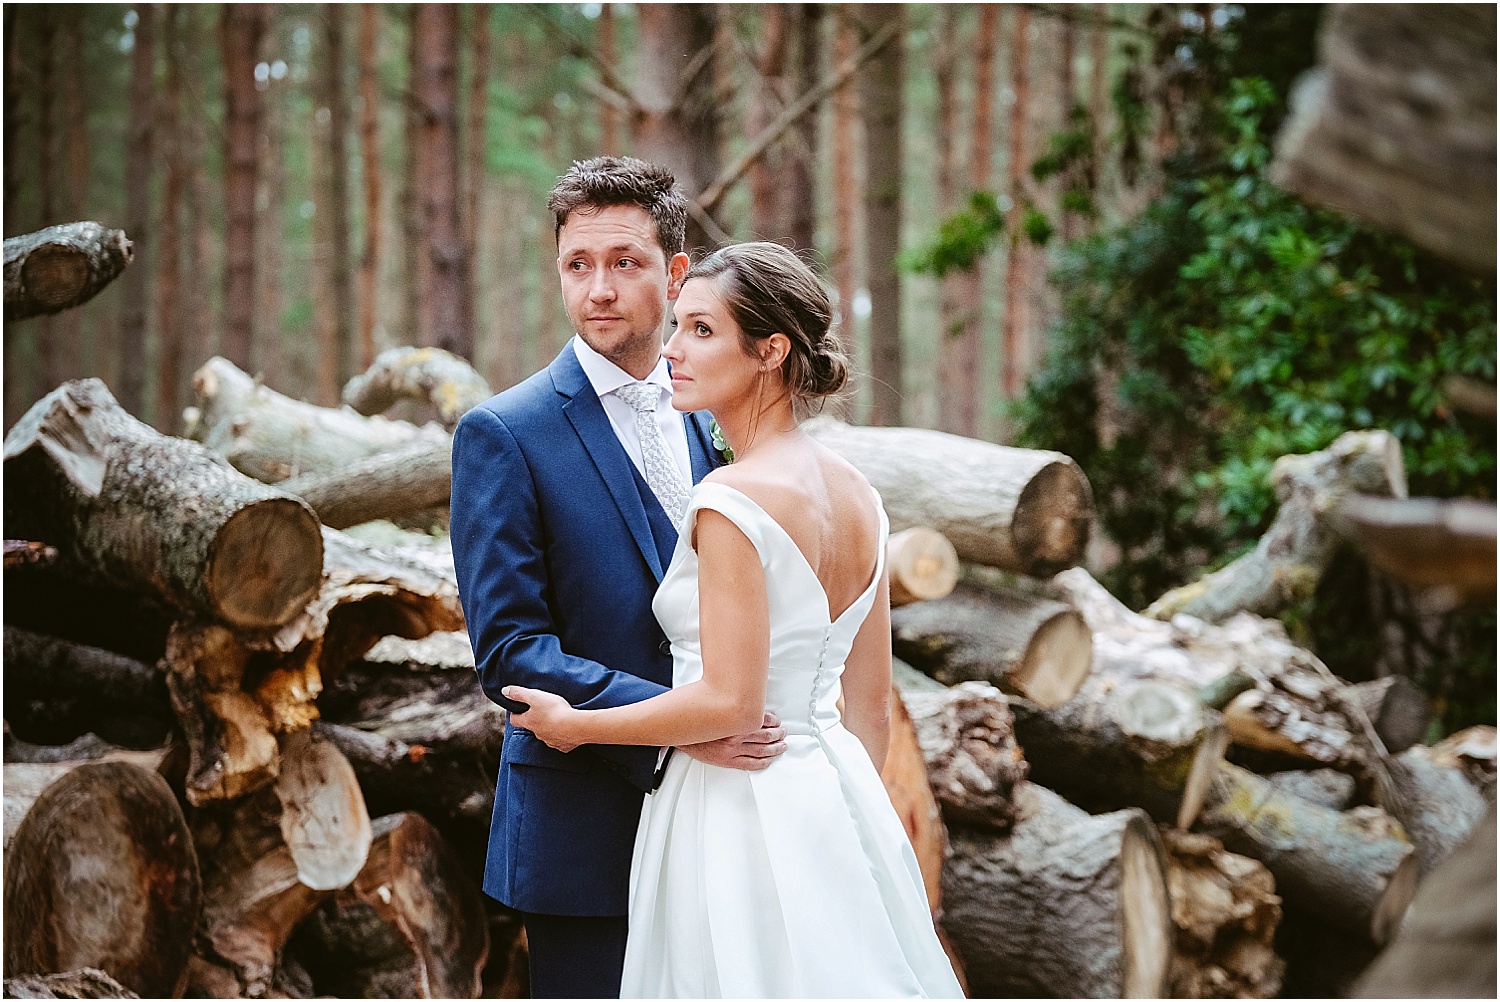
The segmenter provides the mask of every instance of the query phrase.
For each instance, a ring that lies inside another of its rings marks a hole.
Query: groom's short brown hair
[[[646,211],[654,221],[658,241],[668,259],[685,249],[687,202],[671,171],[665,167],[630,157],[601,156],[582,161],[575,161],[554,187],[548,198],[547,208],[554,216],[556,238],[571,212],[620,205],[635,205]]]

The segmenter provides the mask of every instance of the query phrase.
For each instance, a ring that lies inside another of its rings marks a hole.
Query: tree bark
[[[786,65],[788,57],[788,5],[763,6],[760,13],[759,35],[755,57],[756,82],[746,122],[746,134],[753,137],[760,134],[786,103]],[[783,143],[775,143],[763,153],[749,169],[751,231],[757,239],[775,241],[785,239],[781,178],[785,151]]]
[[[379,4],[360,4],[359,43],[360,142],[364,207],[364,243],[359,272],[359,348],[357,363],[361,371],[369,367],[375,359],[375,329],[378,312],[378,295],[383,243],[382,236],[383,219],[382,202],[383,167],[380,154],[379,115],[381,106],[378,69],[378,35],[381,16]]]
[[[855,308],[861,270],[860,235],[864,200],[860,185],[861,143],[860,94],[855,82],[847,81],[835,91],[833,102],[832,150],[833,170],[833,203],[839,207],[834,220],[834,248],[832,270],[838,296],[838,328],[841,347],[852,356],[861,357],[863,344]],[[837,62],[842,65],[850,60],[858,47],[857,30],[846,6],[836,4],[834,11],[833,40]]]
[[[251,358],[254,339],[257,151],[261,112],[254,71],[267,18],[264,4],[247,3],[227,5],[222,11],[220,44],[225,83],[224,165],[225,177],[225,244],[223,350],[231,361],[249,371],[262,360]]]
[[[1356,805],[1357,797],[1357,786],[1353,777],[1333,769],[1291,770],[1267,774],[1263,776],[1279,794],[1304,800],[1335,811],[1344,811]]]
[[[198,863],[181,809],[166,782],[154,772],[122,762],[83,763],[44,790],[19,824],[6,856],[4,906],[6,927],[5,968],[10,976],[55,974],[84,967],[101,968],[139,996],[164,998],[180,995],[200,899]]]
[[[406,422],[360,416],[347,408],[333,409],[309,404],[278,394],[222,358],[214,358],[200,368],[193,378],[198,410],[186,434],[229,460],[237,469],[264,482],[275,483],[304,474],[331,471],[368,456],[428,441],[437,449],[452,448],[448,434],[434,424],[420,428]]]
[[[926,763],[929,786],[950,821],[1002,832],[1010,828],[1017,816],[1017,789],[1027,775],[1028,766],[1013,734],[1013,721],[1007,701],[999,691],[984,683],[968,682],[932,692],[906,685],[901,693]]]
[[[1423,883],[1395,940],[1362,975],[1347,995],[1351,998],[1488,997],[1496,982],[1495,930],[1496,868],[1496,815],[1492,806],[1481,824],[1453,856]]]
[[[329,528],[342,529],[378,519],[394,519],[448,504],[451,488],[451,449],[420,442],[414,445],[365,457],[328,471],[303,474],[277,484],[282,491],[303,498]]]
[[[1042,706],[1053,707],[1069,701],[1084,683],[1092,665],[1092,640],[1082,616],[1063,603],[1014,591],[960,584],[948,597],[892,609],[893,648],[896,655],[947,685],[970,680],[987,682],[1009,693],[1026,696]]]
[[[1042,787],[1026,782],[1016,791],[1020,816],[1008,836],[958,826],[950,831],[953,849],[944,878],[944,926],[963,960],[975,997],[1163,997],[1167,992],[1173,935],[1162,850],[1156,828],[1142,812],[1130,810],[1092,817]]]
[[[1240,610],[1270,617],[1310,596],[1336,550],[1340,538],[1330,516],[1341,499],[1356,492],[1405,498],[1407,490],[1400,444],[1388,431],[1349,431],[1320,453],[1279,458],[1273,468],[1272,479],[1280,506],[1274,521],[1252,552],[1191,584],[1175,589],[1158,598],[1144,613],[1165,621],[1182,612],[1210,622],[1221,622]]]
[[[157,384],[154,410],[155,428],[169,434],[175,429],[182,408],[184,389],[184,359],[187,354],[182,310],[183,294],[182,270],[185,200],[188,193],[190,169],[185,157],[184,118],[186,99],[184,69],[183,10],[175,4],[165,6],[161,46],[165,65],[160,127],[164,175],[161,216],[158,242],[156,311],[157,351]]]
[[[1024,339],[1029,319],[1025,305],[1025,279],[1028,269],[1029,241],[1023,229],[1028,203],[1025,179],[1029,161],[1027,135],[1030,98],[1029,75],[1029,46],[1030,12],[1026,6],[1016,6],[1011,51],[1012,86],[1013,99],[1009,123],[1009,157],[1007,190],[1011,201],[1006,228],[1010,240],[1006,261],[1006,286],[1002,336],[1003,384],[1006,400],[1015,399],[1020,393],[1024,375]]]
[[[459,40],[457,8],[451,5],[426,3],[417,5],[413,28],[416,33],[417,75],[413,89],[418,114],[416,179],[419,185],[429,285],[425,291],[419,344],[438,347],[471,360],[474,356],[471,292],[459,216],[461,156],[458,141],[458,90],[457,67]]]
[[[300,501],[248,479],[198,444],[163,436],[123,412],[100,381],[93,379],[67,383],[34,406],[4,440],[6,478],[14,486],[7,496],[8,527],[56,546],[71,571],[121,587],[143,589],[187,614],[205,615],[247,629],[270,629],[288,621],[316,594],[322,571],[322,546],[315,514]]]
[[[467,360],[438,348],[394,348],[382,353],[363,373],[349,380],[343,388],[343,402],[361,414],[372,415],[383,413],[401,399],[416,400],[433,406],[445,428],[451,431],[466,412],[493,394],[489,385]]]
[[[488,180],[486,168],[488,145],[487,130],[491,51],[491,5],[475,4],[470,11],[472,40],[465,137],[465,158],[466,162],[461,219],[465,274],[464,284],[468,292],[462,303],[464,325],[471,331],[470,338],[474,346],[469,361],[477,363],[482,332],[477,305],[481,300],[480,259],[481,221],[485,219],[483,194]]]
[[[938,402],[939,427],[946,432],[974,437],[978,379],[974,358],[968,357],[963,307],[958,291],[959,275],[955,271],[938,278],[938,318],[939,370],[944,376]],[[957,75],[960,49],[958,20],[964,16],[960,8],[944,7],[937,9],[936,41],[933,56],[937,103],[937,214],[943,220],[957,212],[969,185],[960,182],[958,160],[959,145]],[[965,38],[962,47],[966,51],[970,44]]]
[[[89,109],[86,94],[93,65],[84,48],[84,10],[76,5],[64,8],[60,16],[60,52],[65,69],[61,87],[63,115],[62,145],[60,163],[63,180],[62,218],[76,220],[84,218],[89,209],[90,148],[88,127]],[[85,341],[83,314],[71,311],[53,324],[53,342],[49,347],[58,382],[90,373],[83,362]]]
[[[319,991],[354,998],[479,998],[482,971],[489,954],[488,921],[479,891],[436,829],[418,813],[401,813],[379,818],[375,823],[376,836],[367,864],[353,883],[309,917],[292,947],[311,974]]]
[[[959,563],[956,551],[941,533],[924,527],[912,527],[890,535],[887,544],[887,567],[890,583],[890,603],[893,608],[921,601],[943,598],[952,592],[958,581]]]
[[[58,312],[87,302],[123,272],[133,259],[134,248],[124,231],[107,228],[97,222],[78,222],[54,226],[29,234],[9,238],[4,241],[4,284],[5,318],[7,322]]]
[[[140,997],[98,968],[82,968],[77,970],[56,974],[10,978],[4,979],[4,993],[6,998],[36,999],[126,998]]]
[[[930,907],[936,916],[941,911],[941,873],[947,845],[946,832],[939,807],[930,784],[923,750],[899,688],[893,685],[889,749],[881,774],[882,780],[916,854]]]
[[[330,111],[328,136],[329,164],[326,193],[329,211],[329,260],[328,277],[334,348],[332,363],[334,391],[360,370],[355,328],[356,308],[354,298],[349,201],[349,162],[350,102],[346,74],[347,54],[345,14],[342,4],[324,7],[326,63],[323,82],[324,98]]]
[[[144,420],[152,417],[145,410],[145,383],[148,360],[147,334],[152,210],[153,145],[157,112],[155,98],[156,54],[155,38],[156,4],[137,4],[129,104],[125,178],[127,212],[126,231],[130,233],[141,263],[124,277],[124,302],[118,333],[121,364],[119,401],[126,411]]]
[[[1400,233],[1424,247],[1480,273],[1494,272],[1495,257],[1495,19],[1487,9],[1453,6],[1426,12],[1400,8],[1349,8],[1327,18],[1319,38],[1319,68],[1297,87],[1290,117],[1277,140],[1272,175],[1277,184],[1308,200]]]
[[[890,426],[903,425],[903,352],[901,343],[902,311],[901,283],[895,260],[900,248],[902,165],[903,161],[904,5],[856,4],[853,13],[864,41],[891,23],[898,24],[897,35],[867,66],[861,78],[861,104],[864,121],[865,206],[865,279],[870,295],[869,335],[872,396],[870,424]]]
[[[1442,755],[1418,744],[1406,750],[1392,760],[1390,774],[1404,802],[1407,832],[1416,848],[1422,874],[1430,874],[1466,840],[1484,817],[1491,804],[1484,794],[1467,778],[1462,769],[1442,764]]]
[[[808,114],[799,119],[791,134],[785,166],[786,185],[785,210],[787,215],[786,234],[791,246],[797,250],[812,251],[816,246],[817,206],[817,166],[823,161],[819,124],[816,115]],[[797,42],[797,51],[793,66],[793,93],[806,93],[814,87],[819,75],[823,46],[821,27],[824,15],[823,5],[816,3],[800,3],[793,7],[792,30]]]
[[[1398,925],[1417,887],[1419,864],[1413,847],[1398,824],[1378,808],[1358,807],[1344,813],[1329,810],[1278,792],[1266,779],[1226,762],[1222,767],[1205,811],[1198,817],[1198,829],[1219,839],[1228,850],[1262,861],[1275,876],[1277,889],[1289,907],[1295,907],[1377,945],[1385,943]]]
[[[1281,900],[1275,893],[1275,880],[1265,867],[1254,860],[1225,851],[1216,839],[1163,826],[1159,831],[1164,845],[1175,940],[1169,998],[1273,998],[1279,996],[1285,964],[1273,949],[1273,937],[1281,918]]]
[[[1059,453],[1008,448],[923,429],[909,428],[882,429],[853,427],[827,417],[805,422],[803,430],[856,466],[881,494],[895,531],[914,525],[930,526],[947,537],[964,560],[1035,576],[1047,576],[1081,561],[1094,517],[1093,497],[1086,478],[1071,459]]]
[[[1032,763],[1032,778],[1092,812],[1139,806],[1159,821],[1187,829],[1204,807],[1228,743],[1228,734],[1218,716],[1202,707],[1193,691],[1167,682],[1146,681],[1114,687],[1109,679],[1089,683],[1074,700],[1047,710],[1019,699],[1013,703],[1017,737]]]
[[[669,167],[691,205],[719,174],[720,123],[715,54],[719,12],[713,4],[689,3],[669,6],[643,5],[637,9],[638,29],[637,76],[632,94],[639,108],[631,123],[636,156]],[[724,232],[713,207],[689,217],[686,242],[689,250],[713,248],[724,241]]]

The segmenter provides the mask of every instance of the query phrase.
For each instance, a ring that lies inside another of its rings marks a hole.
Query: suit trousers
[[[528,943],[531,998],[619,998],[626,942],[627,920],[626,916],[582,917],[522,913]]]

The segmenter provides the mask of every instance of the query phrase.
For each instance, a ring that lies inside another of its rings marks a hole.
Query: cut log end
[[[925,527],[913,527],[889,536],[887,548],[887,564],[890,576],[892,607],[944,597],[953,591],[958,579],[959,561],[953,545],[938,531]]]
[[[224,621],[246,629],[265,629],[281,625],[303,608],[317,593],[322,577],[322,535],[318,517],[302,502],[293,498],[273,498],[247,505],[229,518],[221,530],[205,578],[206,588]]]
[[[1073,566],[1086,548],[1094,515],[1093,499],[1087,481],[1072,461],[1050,463],[1033,476],[1020,493],[1012,519],[1011,530],[1013,544],[1028,574],[1039,577],[1049,576]]]
[[[1091,671],[1093,646],[1092,634],[1082,616],[1073,609],[1060,612],[1042,624],[1033,636],[1011,680],[1016,689],[1037,704],[1045,708],[1056,707],[1074,697]]]
[[[1123,998],[1161,997],[1167,987],[1174,934],[1167,887],[1162,865],[1162,849],[1156,829],[1144,815],[1136,814],[1127,824],[1122,836],[1120,861],[1123,938]]]
[[[1414,852],[1400,861],[1390,876],[1388,885],[1376,904],[1372,914],[1369,935],[1371,942],[1380,945],[1387,943],[1395,933],[1416,893],[1421,874],[1420,859]]]

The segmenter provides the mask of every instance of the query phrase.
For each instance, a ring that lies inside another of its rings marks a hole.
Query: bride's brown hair
[[[781,367],[782,377],[799,411],[815,412],[827,397],[838,393],[848,382],[849,362],[832,331],[833,311],[828,293],[810,267],[788,248],[767,241],[726,245],[691,267],[685,279],[706,278],[715,280],[717,290],[743,334],[742,346],[751,357],[759,357],[757,343],[782,332],[790,343],[790,350]]]

